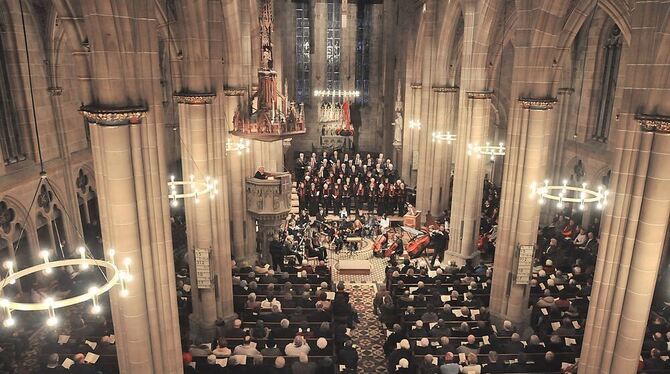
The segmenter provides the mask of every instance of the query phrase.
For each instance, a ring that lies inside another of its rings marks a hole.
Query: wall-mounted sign
[[[534,245],[519,245],[518,250],[518,255],[516,277],[515,284],[521,284],[528,285],[532,272],[533,261],[534,251]]]
[[[212,286],[211,282],[210,261],[210,249],[195,249],[194,252],[197,288],[201,289],[204,288],[211,288]]]

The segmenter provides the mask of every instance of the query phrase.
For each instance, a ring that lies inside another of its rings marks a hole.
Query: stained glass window
[[[361,103],[367,103],[369,99],[370,53],[370,35],[372,24],[372,7],[364,2],[360,2],[357,8],[357,22],[356,61],[356,90],[360,91],[360,95],[357,101]]]
[[[310,7],[309,3],[297,3],[296,6],[296,100],[299,102],[305,102],[308,98],[310,94],[310,54],[311,50],[310,45]]]
[[[596,125],[594,129],[593,139],[604,142],[607,141],[616,88],[619,66],[621,55],[621,30],[615,25],[612,29],[604,47],[604,59],[605,65],[601,79],[601,94],[599,99]]]
[[[327,25],[326,56],[327,57],[326,84],[326,88],[331,90],[336,89],[341,89],[340,69],[341,57],[340,53],[341,31],[341,5],[340,0],[327,0],[327,16],[328,14]]]

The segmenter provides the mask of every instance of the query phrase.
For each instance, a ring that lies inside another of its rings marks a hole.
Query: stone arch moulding
[[[95,174],[92,165],[89,163],[84,163],[77,166],[72,169],[72,176],[75,183],[74,189],[78,192],[79,190],[78,186],[76,185],[80,170],[87,176],[88,180],[88,184],[94,191],[98,189],[96,187]]]
[[[37,241],[37,233],[36,228],[35,221],[32,217],[28,215],[28,211],[22,203],[17,199],[9,195],[5,195],[0,197],[0,201],[6,202],[8,208],[13,209],[16,215],[15,222],[19,223],[24,229],[23,235],[27,238],[29,245],[34,248]]]

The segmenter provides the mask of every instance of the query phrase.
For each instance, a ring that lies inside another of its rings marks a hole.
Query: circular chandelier
[[[490,156],[491,161],[495,160],[496,156],[505,156],[506,148],[502,142],[496,146],[491,144],[487,141],[486,145],[468,144],[468,155],[476,154],[479,158],[483,155]]]
[[[243,150],[244,151],[249,152],[250,145],[250,141],[247,139],[240,139],[236,142],[229,139],[226,142],[226,152],[238,152],[238,154],[241,154]]]
[[[93,314],[99,314],[102,309],[98,301],[99,297],[117,285],[120,286],[119,296],[128,297],[127,283],[131,281],[132,277],[130,270],[130,258],[125,258],[124,263],[124,268],[120,270],[114,262],[115,251],[111,249],[108,253],[110,261],[94,259],[86,257],[87,250],[83,247],[79,247],[81,258],[49,261],[49,252],[45,250],[39,253],[44,262],[19,271],[14,272],[14,265],[12,261],[6,261],[3,265],[8,271],[7,276],[0,281],[0,294],[9,285],[14,285],[16,281],[35,273],[42,272],[48,275],[53,273],[53,269],[77,265],[80,271],[85,271],[92,266],[108,269],[108,274],[102,273],[106,281],[102,286],[91,286],[86,293],[57,301],[51,297],[47,297],[43,301],[26,303],[12,301],[5,298],[0,298],[0,308],[4,309],[5,317],[3,323],[4,327],[13,327],[16,322],[12,315],[12,311],[48,311],[47,325],[51,327],[58,325],[59,321],[56,313],[57,309],[85,302],[92,300],[92,305],[89,311]]]
[[[545,180],[543,186],[536,183],[531,184],[531,197],[538,197],[538,203],[542,205],[548,199],[556,202],[556,207],[561,210],[564,206],[564,203],[579,203],[579,209],[584,211],[586,203],[596,203],[596,208],[601,209],[607,205],[607,199],[609,192],[603,186],[599,186],[596,190],[591,190],[587,188],[587,183],[582,183],[582,187],[571,186],[567,185],[567,180],[564,180],[562,185],[549,185],[549,181]]]
[[[433,132],[432,135],[432,141],[435,142],[442,142],[446,141],[449,144],[456,140],[456,135],[449,132],[445,133],[441,132]]]
[[[326,90],[315,90],[314,92],[314,96],[317,97],[341,97],[345,98],[350,97],[359,97],[360,95],[360,91],[356,90],[352,91],[338,90],[332,90],[328,89]]]
[[[409,128],[411,129],[415,129],[420,130],[422,125],[420,121],[421,120],[417,120],[413,119],[409,121]]]
[[[196,180],[192,174],[188,180],[176,180],[174,175],[172,175],[168,184],[170,191],[168,196],[171,201],[171,206],[175,207],[179,206],[178,199],[192,198],[193,196],[195,204],[199,203],[201,196],[209,195],[210,199],[213,199],[218,193],[218,181],[207,176],[204,181]],[[182,192],[178,192],[178,187],[182,188]]]

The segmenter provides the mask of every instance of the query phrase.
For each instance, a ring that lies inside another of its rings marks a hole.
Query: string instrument
[[[399,242],[395,241],[389,245],[385,251],[384,256],[387,257],[391,257],[395,252],[398,247],[398,243]]]
[[[410,257],[416,256],[420,253],[422,249],[429,245],[431,238],[426,228],[423,228],[422,231],[414,230],[415,235],[409,242],[406,249]]]
[[[387,240],[386,235],[380,235],[375,241],[373,247],[373,253],[376,254],[380,253],[381,250],[384,244]]]

